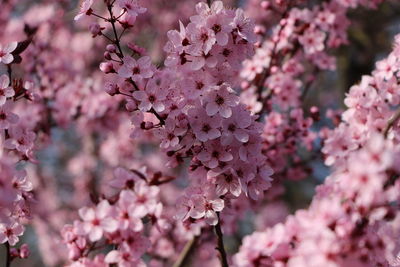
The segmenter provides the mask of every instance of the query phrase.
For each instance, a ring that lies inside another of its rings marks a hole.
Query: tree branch
[[[220,215],[217,211],[218,221],[217,225],[215,225],[215,230],[217,238],[217,245],[216,249],[218,250],[220,255],[219,256],[221,264],[221,267],[229,267],[227,256],[224,246],[223,238],[223,234],[221,228],[220,219]]]
[[[6,248],[6,265],[4,266],[9,267],[11,266],[11,259],[12,261],[10,251],[10,246],[8,242],[7,242],[4,244]]]
[[[384,137],[387,138],[387,136],[390,130],[394,125],[400,118],[400,108],[389,120],[383,132]]]
[[[197,242],[199,238],[199,236],[195,236],[189,241],[188,241],[180,254],[178,259],[173,265],[173,267],[181,267],[185,266],[188,262]]]

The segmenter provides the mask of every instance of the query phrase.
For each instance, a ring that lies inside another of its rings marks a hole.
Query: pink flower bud
[[[110,62],[102,62],[100,65],[100,70],[105,73],[108,74],[106,73],[111,73],[115,72],[114,67],[113,69],[113,64]]]
[[[102,28],[99,24],[95,23],[94,23],[89,26],[90,33],[91,32],[93,37],[95,37],[99,35],[101,35],[101,31],[105,28]]]
[[[106,46],[106,50],[110,53],[115,53],[116,52],[116,48],[115,45],[111,44],[110,44]]]
[[[29,248],[27,244],[23,244],[20,248],[19,255],[20,258],[24,259],[29,257],[30,253],[30,252]]]
[[[268,10],[270,7],[270,3],[266,1],[262,1],[260,5],[261,5],[261,6],[264,10]]]
[[[104,58],[107,60],[111,60],[112,58],[111,59],[111,54],[107,51],[105,52],[104,53]]]
[[[108,94],[112,96],[118,93],[119,92],[119,88],[117,84],[110,83],[105,86],[105,90]]]

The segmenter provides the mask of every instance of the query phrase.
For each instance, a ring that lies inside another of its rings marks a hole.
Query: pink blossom
[[[192,118],[191,127],[192,127],[197,139],[205,143],[207,140],[213,140],[221,136],[221,133],[219,129],[221,125],[221,117],[217,115],[211,117],[207,115],[207,114],[203,108],[199,107],[200,108],[192,109],[188,112]]]
[[[17,123],[18,119],[19,119],[18,116],[10,111],[11,109],[11,105],[8,103],[3,104],[5,105],[0,106],[0,129],[6,129],[10,128],[11,125]]]
[[[12,53],[17,47],[18,43],[17,42],[13,42],[4,47],[0,44],[0,63],[7,64],[13,63],[14,57],[12,54]]]
[[[117,216],[119,224],[119,228],[123,230],[127,230],[128,228],[136,232],[141,231],[143,227],[142,221],[139,219],[146,214],[142,213],[143,209],[140,209],[131,202],[136,198],[133,192],[129,190],[122,190],[119,196],[118,205],[116,209]]]
[[[129,19],[131,25],[132,24],[135,22],[137,16],[146,12],[148,10],[145,8],[140,6],[137,0],[117,0],[117,4],[126,12],[127,16],[129,16],[128,21]]]
[[[131,57],[127,56],[123,58],[123,60],[124,64],[119,68],[118,73],[121,77],[126,78],[132,78],[132,80],[138,82],[142,80],[142,79],[149,78],[153,76],[151,61],[150,57],[146,56],[142,57],[136,61],[136,60]]]
[[[79,214],[83,221],[83,233],[89,236],[90,241],[94,242],[100,240],[102,237],[104,232],[110,233],[116,231],[118,227],[118,223],[114,219],[110,217],[110,213],[112,212],[112,208],[107,200],[102,200],[97,206],[96,208],[92,208],[84,207],[79,210]]]
[[[227,149],[216,142],[210,143],[212,142],[208,142],[202,150],[197,156],[197,158],[210,168],[216,168],[219,164],[220,160],[222,162],[227,162],[232,161],[233,157],[231,153],[227,151]]]
[[[156,81],[152,80],[147,83],[146,89],[142,91],[143,90],[133,92],[133,96],[136,100],[140,101],[139,108],[142,111],[148,111],[153,108],[154,108],[155,111],[160,112],[164,111],[165,108],[164,101],[166,98],[167,94],[167,90],[164,89],[166,88],[161,88],[157,83]]]
[[[4,224],[0,223],[0,243],[3,243],[7,242],[12,246],[14,246],[19,240],[18,236],[19,238],[24,232],[24,227],[20,224],[16,222],[12,222],[8,224]]]
[[[235,95],[230,87],[226,85],[222,85],[217,89],[212,91],[206,96],[206,100],[207,104],[206,107],[206,111],[209,116],[212,116],[218,113],[223,117],[227,118],[231,117],[232,113],[232,107],[236,106],[239,102],[239,98]]]
[[[204,196],[200,195],[197,195],[192,198],[193,199],[194,207],[191,211],[190,216],[193,218],[197,219],[204,218],[208,224],[212,225],[216,225],[218,222],[217,212],[219,212],[223,210],[224,206],[224,202],[222,199],[218,198],[210,200],[208,199]]]
[[[15,92],[14,91],[10,86],[9,88],[10,82],[10,81],[7,75],[6,76],[5,74],[0,76],[0,106],[5,104],[7,98],[14,96]]]
[[[304,49],[307,54],[312,54],[323,50],[324,48],[324,43],[326,36],[327,35],[323,32],[315,29],[310,28],[305,31],[304,35],[300,36],[299,38],[299,42],[303,45]]]
[[[83,1],[80,6],[80,10],[78,14],[74,17],[75,22],[76,21],[80,19],[84,16],[86,15],[90,16],[92,14],[92,10],[91,7],[93,4],[94,0],[83,0]]]

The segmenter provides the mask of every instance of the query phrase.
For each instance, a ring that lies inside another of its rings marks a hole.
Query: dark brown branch
[[[199,238],[199,236],[195,236],[189,241],[188,241],[180,254],[178,259],[173,265],[173,267],[181,267],[185,266],[188,262],[192,253],[193,253],[195,246]]]
[[[389,120],[383,132],[384,137],[387,138],[387,136],[390,130],[394,125],[400,118],[400,108]]]
[[[10,246],[8,242],[7,242],[4,244],[6,248],[6,265],[4,266],[9,267],[11,266],[11,262],[12,258],[11,260]]]
[[[227,256],[224,246],[223,238],[223,234],[221,228],[220,219],[220,215],[217,211],[218,221],[217,225],[215,225],[215,230],[217,238],[217,245],[216,249],[218,250],[219,254],[220,261],[221,263],[221,267],[229,267]]]

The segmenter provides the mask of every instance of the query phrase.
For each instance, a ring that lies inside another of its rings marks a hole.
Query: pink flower
[[[239,102],[239,97],[235,95],[233,91],[230,87],[225,84],[223,84],[216,90],[211,91],[206,97],[206,101],[207,103],[206,107],[206,111],[209,116],[212,116],[218,113],[223,117],[227,118],[231,117],[232,113],[232,107],[236,106]]]
[[[237,9],[235,13],[235,17],[233,22],[234,24],[234,29],[240,37],[249,42],[249,43],[253,43],[256,41],[256,37],[254,33],[254,24],[249,18],[245,17],[244,12],[242,9]]]
[[[145,171],[143,168],[136,173],[132,171],[129,171],[123,168],[119,167],[119,168],[115,169],[113,174],[114,178],[109,182],[110,186],[121,189],[124,188],[129,189],[133,189],[135,184],[137,181],[141,180],[139,174]]]
[[[303,35],[299,37],[299,42],[303,45],[304,49],[307,54],[312,54],[323,50],[324,48],[324,42],[326,37],[325,33],[319,30],[309,28],[305,31]]]
[[[208,53],[216,42],[216,39],[214,31],[210,29],[203,26],[200,26],[194,23],[190,23],[187,27],[187,30],[190,35],[190,39],[192,40],[191,44],[188,49],[192,53],[201,53],[208,54]]]
[[[207,167],[212,168],[216,168],[219,164],[220,160],[222,162],[228,162],[232,160],[233,158],[232,154],[228,152],[226,148],[222,146],[217,142],[213,141],[215,142],[207,142],[204,148],[197,156],[198,159],[204,163]]]
[[[18,125],[14,127],[11,127],[9,130],[10,138],[5,141],[4,146],[8,148],[9,149],[15,149],[22,153],[26,153],[31,149],[32,149],[34,145],[34,141],[36,137],[36,134],[32,131],[26,130],[28,129],[24,129],[20,126]]]
[[[0,129],[7,129],[13,124],[17,123],[18,119],[18,116],[10,111],[11,107],[11,104],[7,102],[4,105],[0,106]]]
[[[140,101],[139,108],[142,111],[149,111],[152,107],[156,112],[160,112],[164,111],[165,107],[164,101],[165,101],[168,92],[164,89],[166,88],[161,88],[157,83],[156,81],[152,80],[150,80],[147,84],[147,85],[144,91],[141,91],[143,90],[133,92],[133,96],[136,100]]]
[[[5,104],[7,98],[14,96],[15,92],[14,91],[10,86],[9,88],[10,82],[9,77],[6,75],[1,75],[0,78],[0,106]]]
[[[238,106],[234,108],[234,112],[235,111],[231,117],[227,119],[222,122],[223,129],[223,133],[221,138],[221,142],[223,145],[227,145],[231,143],[235,139],[242,143],[246,143],[249,139],[249,134],[246,128],[250,126],[252,122],[249,112],[242,106]]]
[[[9,224],[0,224],[0,243],[3,243],[7,242],[12,246],[14,246],[19,240],[18,236],[21,236],[24,232],[24,227],[18,223],[16,222],[12,222]]]
[[[116,264],[121,267],[145,267],[146,265],[136,254],[134,250],[126,243],[124,243],[120,246],[119,250],[113,250],[108,253],[105,259],[105,261],[109,264]]]
[[[127,56],[123,58],[123,62],[124,62],[123,66],[119,68],[118,73],[121,77],[126,78],[132,78],[132,80],[136,82],[140,82],[143,79],[147,78],[151,78],[153,75],[151,60],[149,56],[146,56],[142,57],[136,61],[136,60],[129,56]]]
[[[221,117],[217,115],[212,117],[208,116],[204,109],[201,107],[189,110],[189,114],[190,118],[194,118],[191,121],[191,127],[192,127],[197,139],[203,142],[205,142],[209,140],[213,140],[221,136],[221,133],[219,129],[221,125]]]
[[[79,214],[83,221],[83,233],[89,236],[90,241],[94,242],[100,240],[102,237],[104,232],[110,233],[116,231],[118,227],[118,222],[109,216],[112,210],[112,208],[107,200],[102,200],[97,206],[96,208],[92,208],[84,207],[79,210]]]
[[[132,191],[128,190],[122,190],[119,196],[118,204],[116,208],[118,222],[119,224],[119,228],[123,230],[127,230],[128,228],[136,232],[141,231],[143,227],[142,221],[139,219],[146,214],[144,213],[139,213],[144,210],[137,207],[139,206],[134,205],[132,201],[135,199],[135,195]]]
[[[168,117],[165,124],[165,128],[158,128],[155,133],[162,141],[160,145],[160,147],[165,149],[170,148],[174,148],[178,146],[179,142],[180,142],[179,137],[183,136],[187,131],[187,129],[186,128],[176,127],[175,123],[176,123],[174,119]]]
[[[83,0],[83,1],[80,6],[80,10],[78,14],[74,17],[75,22],[76,21],[80,19],[84,16],[86,15],[90,16],[92,12],[91,6],[93,5],[93,0]]]
[[[14,58],[12,54],[11,54],[17,47],[18,43],[17,42],[13,42],[4,47],[3,48],[0,43],[0,47],[0,63],[9,64],[13,62]]]
[[[126,17],[124,19],[129,22],[130,25],[134,25],[132,24],[136,21],[136,17],[140,14],[144,13],[148,10],[146,8],[139,6],[138,1],[136,0],[117,0],[117,3],[121,9],[122,8],[126,13]]]
[[[236,197],[240,196],[241,190],[241,184],[239,179],[231,173],[226,173],[228,174],[223,174],[218,176],[216,180],[216,193],[219,195],[224,195],[229,192]]]
[[[210,200],[205,197],[206,196],[201,195],[197,195],[192,198],[193,204],[194,202],[194,207],[191,211],[190,216],[195,219],[197,219],[204,218],[208,224],[212,225],[216,225],[218,222],[218,218],[216,212],[219,212],[223,210],[224,206],[224,202],[222,199],[218,198]]]
[[[149,186],[143,181],[139,181],[135,183],[134,190],[134,196],[131,201],[135,206],[135,212],[138,216],[142,216],[145,214],[150,213],[156,208],[157,202],[157,198],[160,190],[159,187],[155,186]]]

